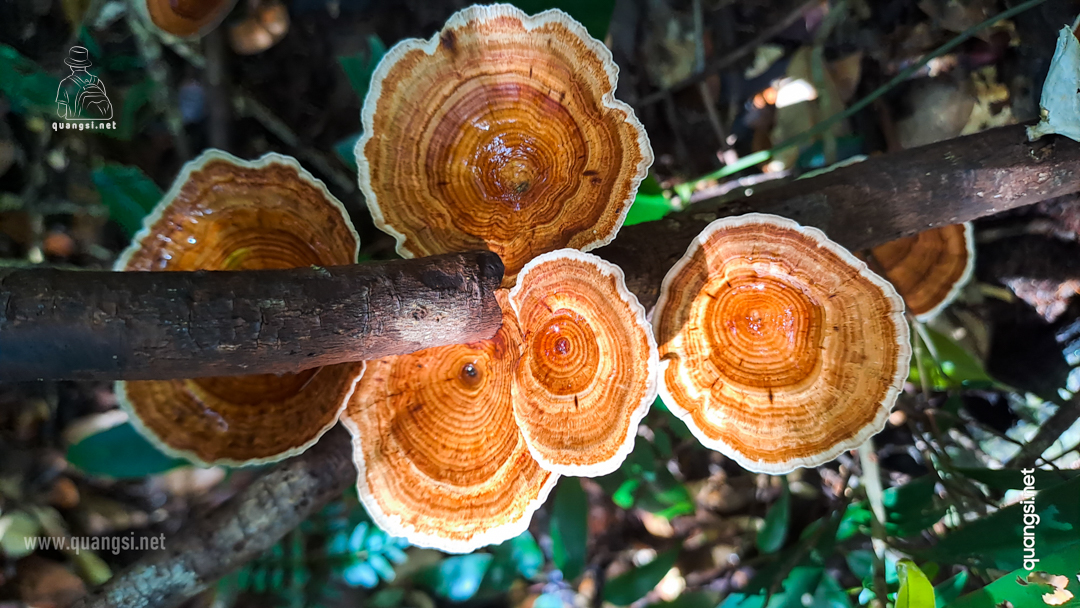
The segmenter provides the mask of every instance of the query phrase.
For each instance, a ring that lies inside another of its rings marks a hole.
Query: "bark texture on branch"
[[[176,606],[205,590],[221,576],[258,556],[326,503],[340,496],[349,485],[355,482],[356,472],[352,461],[351,441],[346,431],[339,426],[328,432],[316,445],[300,456],[275,466],[204,518],[193,518],[180,535],[166,540],[166,549],[149,554],[75,606],[88,607],[120,607],[143,608]]]
[[[684,253],[691,240],[710,222],[718,218],[756,211],[780,215],[823,230],[830,238],[852,250],[861,250],[935,227],[963,222],[1080,190],[1080,143],[1056,135],[1031,143],[1027,142],[1024,125],[1016,125],[877,157],[808,179],[794,181],[734,202],[706,201],[659,221],[622,228],[615,242],[594,252],[624,269],[628,286],[647,309],[655,304],[664,274]]]
[[[497,255],[489,252],[469,252],[408,261],[402,260],[339,267],[223,272],[132,272],[66,271],[43,269],[0,271],[0,381],[47,379],[159,380],[256,373],[289,373],[315,367],[409,353],[424,348],[491,338],[501,325],[502,314],[493,295],[502,278],[503,266]]]
[[[928,228],[969,220],[1080,190],[1080,144],[1057,136],[1029,145],[1022,127],[1008,127],[875,159],[811,179],[801,180],[725,207],[707,203],[663,220],[622,229],[615,243],[597,251],[600,255],[623,266],[630,288],[648,308],[654,305],[662,277],[704,225],[722,215],[755,211],[775,212],[824,229],[832,238],[851,248],[866,248]],[[151,554],[76,606],[91,608],[138,605],[170,607],[206,586],[186,585],[167,573],[199,572],[204,580],[213,567],[220,568],[214,575],[221,576],[254,556],[249,552],[207,557],[198,548],[186,553],[176,548],[192,547],[217,533],[212,523],[199,521],[182,531],[170,544],[168,553]],[[355,469],[338,464],[351,459],[351,445],[328,434],[316,447],[304,455],[278,466],[273,474],[297,476],[288,490],[294,501],[309,497],[312,511],[355,480]],[[277,508],[285,508],[286,519],[294,511],[289,501],[273,502],[270,509],[248,518],[247,535],[265,537],[258,546],[270,546],[289,530],[278,522]],[[215,515],[218,527],[234,519],[239,512],[233,501]],[[128,590],[140,603],[124,603],[124,590]],[[202,559],[210,560],[196,570],[192,564]],[[153,577],[151,568],[162,574]]]

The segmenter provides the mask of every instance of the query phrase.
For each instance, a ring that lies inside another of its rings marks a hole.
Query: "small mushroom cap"
[[[658,350],[643,307],[626,287],[621,269],[593,255],[566,248],[539,256],[524,266],[510,297],[526,340],[514,383],[514,414],[534,456],[544,468],[566,475],[597,476],[615,471],[632,449],[638,425],[657,395]]]
[[[872,249],[869,265],[892,283],[905,302],[908,310],[917,320],[928,321],[952,303],[972,276],[975,256],[973,230],[970,223],[962,223],[928,230],[913,236],[895,240]]]
[[[360,242],[343,207],[322,184],[290,158],[271,153],[251,163],[213,149],[187,164],[114,267],[117,271],[274,269],[313,265],[328,266],[355,263]],[[305,450],[335,423],[363,369],[363,363],[349,363],[301,371],[297,374],[239,376],[182,380],[117,382],[117,398],[140,430],[165,452],[204,464],[247,465],[279,460]]]
[[[667,274],[652,318],[661,356],[660,395],[670,410],[683,419],[704,445],[721,452],[751,471],[777,474],[825,463],[845,450],[854,448],[882,429],[906,378],[911,351],[903,303],[891,285],[870,271],[865,264],[816,229],[801,226],[791,220],[764,214],[750,214],[713,221],[690,245],[685,255]]]
[[[514,420],[511,399],[512,370],[519,356],[522,338],[503,289],[495,292],[504,312],[504,325],[492,339],[469,344],[425,349],[412,354],[371,361],[341,420],[353,435],[360,498],[376,523],[390,534],[407,538],[412,544],[460,554],[522,534],[536,509],[544,502],[559,476],[541,469],[530,454]]]
[[[135,0],[134,5],[153,25],[166,34],[182,38],[202,35],[216,27],[229,13],[236,4],[236,0]]]
[[[363,134],[356,147],[360,185],[377,227],[395,237],[399,254],[409,257],[487,248],[499,254],[507,267],[503,287],[509,287],[524,264],[538,254],[565,247],[588,251],[613,240],[653,159],[647,135],[629,106],[613,98],[618,70],[607,48],[564,12],[552,9],[531,17],[511,5],[473,6],[456,13],[431,40],[410,39],[396,44],[377,66],[362,110]]]

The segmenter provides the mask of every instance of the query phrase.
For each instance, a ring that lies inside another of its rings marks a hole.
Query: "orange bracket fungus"
[[[653,158],[647,135],[629,106],[614,98],[618,70],[607,48],[564,12],[552,9],[530,17],[511,5],[472,6],[453,15],[441,31],[429,40],[409,39],[394,45],[377,66],[362,111],[363,134],[356,146],[360,186],[377,227],[396,238],[398,251],[404,258],[483,248],[499,253],[506,267],[503,287],[511,287],[519,270],[536,255],[564,247],[586,251],[610,243],[620,228]]]
[[[660,394],[666,405],[677,414],[706,446],[721,452],[751,471],[777,474],[825,463],[843,451],[860,445],[882,428],[906,378],[911,352],[903,302],[889,283],[872,273],[865,264],[819,231],[776,216],[754,213],[714,221],[693,241],[683,258],[667,273],[652,319],[661,357]]]
[[[182,38],[202,35],[216,27],[229,13],[237,0],[135,0],[134,4],[139,12],[163,33]]]
[[[974,245],[973,230],[970,223],[961,223],[928,230],[913,236],[899,239],[874,248],[870,252],[869,265],[891,282],[903,299],[910,314],[920,321],[929,321],[954,301],[971,277],[974,269]]]
[[[178,270],[246,270],[355,264],[360,241],[342,204],[292,159],[271,153],[251,163],[219,151],[211,150],[187,164],[133,241],[116,262],[115,271]],[[117,382],[117,398],[140,430],[166,452],[200,463],[243,465],[275,461],[303,451],[335,423],[363,369],[363,363],[345,363],[288,374],[200,378],[191,380]]]
[[[542,469],[530,453],[513,416],[511,383],[522,345],[520,331],[504,289],[496,292],[504,313],[504,325],[492,339],[464,345],[440,347],[370,362],[341,420],[353,436],[355,460],[359,471],[358,494],[373,519],[387,532],[408,538],[411,543],[452,552],[468,552],[485,545],[500,543],[525,531],[534,511],[545,501],[559,476]]]
[[[626,287],[621,269],[595,256],[568,248],[544,254],[526,264],[509,296],[524,335],[525,344],[513,385],[514,413],[534,457],[547,469],[566,475],[597,476],[615,471],[632,449],[638,425],[657,395],[658,350],[643,307]]]

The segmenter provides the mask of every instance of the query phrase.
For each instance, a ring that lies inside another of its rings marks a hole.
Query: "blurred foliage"
[[[132,166],[113,164],[107,164],[94,170],[92,174],[92,179],[111,218],[119,224],[128,235],[133,235],[141,228],[144,217],[152,211],[163,195],[161,190],[141,169]]]
[[[160,451],[137,431],[132,424],[126,422],[87,436],[68,448],[66,456],[67,461],[88,475],[99,476],[115,479],[135,479],[165,472],[175,468],[189,464],[187,460],[167,456]]]

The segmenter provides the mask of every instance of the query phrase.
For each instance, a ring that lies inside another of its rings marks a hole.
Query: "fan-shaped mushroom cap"
[[[713,221],[693,242],[682,259],[667,274],[652,318],[661,356],[660,395],[670,410],[680,416],[703,444],[725,454],[750,471],[780,473],[825,463],[846,449],[855,448],[882,428],[907,375],[911,350],[902,301],[890,284],[869,271],[866,265],[815,228],[803,227],[790,220],[763,214],[752,214]]]
[[[546,499],[559,476],[541,469],[529,452],[514,419],[511,404],[512,371],[520,354],[521,335],[503,289],[495,293],[504,311],[504,325],[492,339],[465,345],[430,348],[412,354],[371,361],[341,420],[354,436],[354,456],[359,472],[359,496],[374,520],[389,533],[407,538],[411,543],[452,552],[467,552],[514,537],[526,529],[533,513]]]
[[[872,249],[870,265],[892,283],[903,299],[909,312],[921,321],[927,321],[935,316],[955,300],[972,275],[974,267],[974,241],[971,223],[962,223],[928,230],[911,237],[895,240]]]
[[[252,163],[212,149],[186,165],[126,251],[118,259],[114,269],[126,271],[170,270],[230,270],[286,268],[314,265],[328,266],[355,263],[360,241],[342,204],[292,159],[271,153]],[[275,461],[305,450],[336,422],[364,366],[360,362],[304,370],[296,374],[223,377],[186,380],[117,382],[117,397],[138,428],[164,451],[200,463],[239,465]]]
[[[657,346],[643,308],[625,285],[623,273],[618,267],[595,256],[568,248],[539,256],[524,267],[510,296],[526,341],[514,383],[514,414],[533,454],[544,468],[566,475],[597,476],[615,471],[632,449],[638,425],[655,399],[658,364]]]
[[[375,71],[362,113],[363,133],[356,147],[360,185],[377,226],[395,237],[399,254],[408,257],[487,248],[501,255],[506,267],[504,286],[511,286],[520,268],[536,255],[564,247],[587,250],[609,243],[620,227],[653,158],[646,133],[630,107],[614,98],[618,69],[606,47],[561,10],[549,10],[531,17],[511,5],[472,6],[453,15],[440,32],[427,41],[415,39],[400,42],[386,54]]]
[[[134,5],[151,23],[164,33],[179,37],[189,37],[204,34],[218,25],[228,14],[236,3],[236,0],[135,0]]]

